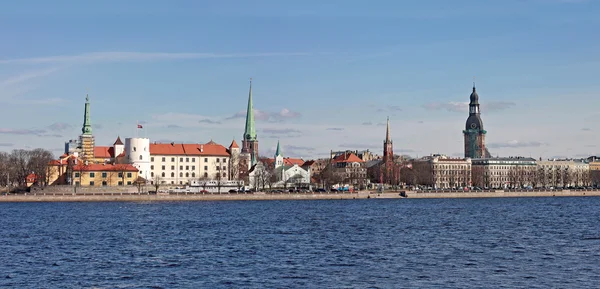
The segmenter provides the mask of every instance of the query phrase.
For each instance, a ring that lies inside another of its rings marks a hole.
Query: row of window
[[[171,157],[171,162],[175,162],[176,160],[176,158],[175,157]],[[180,156],[179,161],[180,162],[184,162],[184,158]],[[185,161],[186,162],[190,162],[190,158],[186,156]],[[227,158],[222,158],[222,162],[225,163],[227,162]],[[161,161],[164,162],[166,162],[166,157],[162,157]],[[221,159],[217,158],[216,157],[216,162],[221,162]],[[195,158],[191,158],[191,163],[195,162]],[[208,158],[204,158],[204,163],[208,162]],[[154,162],[154,157],[151,157],[151,162]]]
[[[95,172],[89,172],[89,177],[91,178],[95,178]],[[107,173],[106,172],[102,172],[101,175],[102,178],[106,178],[107,177]],[[129,172],[126,174],[127,178],[131,178],[133,173]],[[80,173],[79,172],[75,172],[75,176],[76,178],[80,177]],[[119,178],[121,178],[123,177],[123,173],[121,172],[119,172],[118,175]]]
[[[193,171],[190,175],[190,173],[185,173],[185,177],[188,178],[191,176],[193,178],[197,177],[196,176],[196,175]],[[175,173],[173,172],[172,171],[170,175],[172,179],[173,178],[175,177]],[[165,172],[161,172],[161,177],[166,177],[166,176]],[[180,171],[179,176],[180,177],[184,177],[184,173]],[[205,172],[204,175],[205,179],[209,177],[207,172]],[[227,177],[227,174],[223,172],[222,177]],[[155,176],[154,172],[151,172],[151,177],[153,177]],[[218,172],[216,175],[216,177],[220,177],[221,176]]]
[[[225,166],[219,167],[221,166],[216,166],[216,170],[227,170],[227,167]],[[166,168],[166,166],[162,164],[161,169],[164,171]],[[185,170],[190,170],[190,166],[185,166]],[[173,164],[171,167],[171,170],[175,170],[175,166]],[[149,169],[154,170],[154,165],[151,165]],[[184,166],[180,166],[179,169],[180,170],[184,170]],[[206,171],[208,170],[208,166],[204,166],[204,170]],[[195,170],[195,166],[191,166],[191,170]]]
[[[101,186],[108,186],[108,185],[107,181],[102,181]],[[94,181],[90,181],[89,184],[89,186],[95,186],[95,182]],[[118,186],[123,186],[123,182],[121,181],[119,181],[118,184]],[[80,182],[78,181],[76,181],[75,184],[76,186],[80,186]],[[127,185],[132,185],[132,183],[131,181],[127,181]]]

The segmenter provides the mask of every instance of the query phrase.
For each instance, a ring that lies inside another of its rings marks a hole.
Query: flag
[[[140,129],[144,127],[140,124],[138,124],[137,127],[138,128]]]

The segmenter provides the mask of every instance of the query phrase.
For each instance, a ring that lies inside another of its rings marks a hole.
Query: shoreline
[[[170,194],[166,195],[156,194],[121,194],[117,193],[111,194],[104,193],[92,194],[57,194],[53,193],[39,194],[13,194],[0,196],[0,202],[113,202],[159,202],[166,201],[170,202],[187,201],[250,201],[287,200],[316,200],[389,199],[430,199],[453,198],[468,198],[545,197],[595,197],[600,196],[600,191],[566,191],[533,191],[511,192],[500,191],[490,192],[425,192],[405,191],[406,197],[401,196],[400,192],[372,193],[368,192],[324,194],[210,194]]]

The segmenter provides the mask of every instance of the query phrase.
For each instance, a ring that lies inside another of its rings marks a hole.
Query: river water
[[[600,198],[580,198],[427,199],[282,201],[116,203],[0,203],[0,219],[3,225],[0,234],[0,288],[351,288],[598,288],[600,281]]]

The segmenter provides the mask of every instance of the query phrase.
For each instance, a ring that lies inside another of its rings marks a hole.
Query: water
[[[450,199],[428,200],[406,199],[386,200],[276,201],[139,203],[0,203],[0,219],[3,225],[0,235],[0,287],[29,288],[346,288],[466,288],[596,288],[600,282],[600,198],[512,198],[508,199]]]

